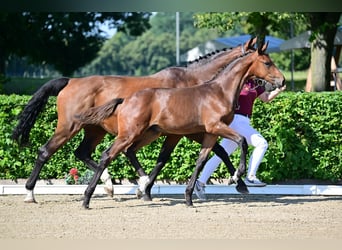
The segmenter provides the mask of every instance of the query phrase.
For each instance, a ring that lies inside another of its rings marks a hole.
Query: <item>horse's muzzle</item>
[[[278,88],[285,86],[286,82],[286,80],[284,76],[282,80],[281,79],[279,85],[278,83]]]

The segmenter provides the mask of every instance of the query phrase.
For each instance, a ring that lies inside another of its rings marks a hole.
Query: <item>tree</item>
[[[139,35],[150,27],[149,20],[151,13],[137,12],[116,12],[112,13],[108,12],[103,13],[93,12],[69,13],[37,13],[26,12],[22,13],[0,13],[0,74],[5,74],[5,61],[9,55],[14,54],[21,56],[27,56],[34,63],[38,63],[45,62],[52,65],[64,75],[71,75],[75,70],[89,62],[93,59],[105,40],[105,35],[101,29],[101,24],[108,22],[110,26],[114,27],[131,35]]]
[[[203,13],[195,15],[195,23],[197,27],[204,28],[215,28],[222,33],[228,30],[236,28],[236,26],[240,26],[243,30],[243,32],[259,37],[259,42],[263,40],[266,36],[273,32],[281,31],[281,33],[285,33],[288,25],[288,20],[293,16],[287,13],[269,12],[223,12],[221,13]]]
[[[117,74],[140,75],[145,75],[152,74],[166,67],[173,66],[176,64],[176,30],[175,13],[164,13],[159,12],[150,19],[151,28],[135,39],[121,32],[117,32],[110,40],[106,41],[96,57],[92,62],[82,69],[81,74]],[[214,30],[199,29],[194,26],[193,13],[188,13],[180,12],[180,54],[184,53],[188,50],[208,40],[218,37],[218,32]]]
[[[105,42],[97,54],[96,58],[95,58],[88,64],[80,70],[79,75],[88,75],[99,74],[103,75],[126,74],[127,72],[124,67],[123,59],[120,55],[124,47],[132,41],[134,40],[134,37],[128,35],[122,32],[116,32],[116,34],[110,39]]]
[[[329,89],[330,77],[330,65],[334,39],[337,28],[337,24],[342,13],[336,12],[332,13],[324,12],[300,13],[253,12],[235,12],[233,13],[206,13],[196,15],[196,25],[199,27],[216,27],[221,31],[230,29],[238,23],[244,23],[247,32],[257,36],[263,38],[271,31],[280,31],[284,29],[289,20],[301,21],[305,21],[309,23],[309,27],[313,32],[311,39],[311,61],[310,65],[312,77],[312,91],[321,91]]]
[[[341,13],[337,12],[330,13],[328,12],[314,12],[310,13],[304,13],[310,22],[312,34],[310,39],[311,41],[311,58],[310,71],[308,83],[307,90],[316,92],[321,91],[330,90],[331,64],[331,60],[334,44],[334,39],[336,34]]]

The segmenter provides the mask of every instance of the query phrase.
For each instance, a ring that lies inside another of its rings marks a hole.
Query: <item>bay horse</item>
[[[231,179],[235,182],[245,173],[246,165],[247,144],[246,139],[228,126],[232,121],[237,100],[242,87],[245,81],[252,78],[259,78],[276,87],[281,87],[286,83],[283,75],[265,52],[268,45],[262,43],[257,50],[249,52],[233,61],[212,80],[204,84],[182,88],[152,88],[139,91],[127,98],[116,98],[104,105],[90,109],[76,116],[82,123],[101,125],[107,132],[117,135],[113,144],[106,150],[102,154],[99,165],[84,194],[83,208],[89,208],[90,200],[103,171],[118,154],[126,151],[135,144],[145,144],[153,141],[163,134],[189,135],[199,133],[203,134],[201,148],[195,169],[185,190],[185,198],[187,206],[193,206],[192,195],[195,182],[219,136],[235,141],[241,149],[240,164]]]
[[[24,202],[36,202],[34,195],[34,189],[40,173],[44,165],[55,152],[71,139],[83,128],[84,130],[84,138],[74,153],[77,158],[85,163],[87,167],[95,171],[97,165],[91,155],[94,151],[96,147],[102,140],[106,133],[104,129],[96,125],[85,125],[79,122],[74,116],[87,110],[92,107],[100,106],[113,98],[125,98],[142,89],[159,87],[170,88],[186,87],[204,83],[210,79],[227,64],[237,57],[252,49],[256,42],[256,37],[242,45],[229,50],[223,50],[209,54],[191,63],[186,67],[170,67],[160,71],[152,75],[139,77],[125,76],[91,76],[79,78],[70,78],[64,77],[52,80],[43,85],[32,97],[19,116],[19,121],[12,134],[12,138],[18,141],[19,145],[24,145],[28,143],[29,139],[29,134],[40,112],[42,112],[50,96],[57,96],[57,111],[58,115],[57,126],[53,135],[38,151],[38,155],[31,173],[25,185],[27,192]],[[138,161],[134,152],[127,151],[126,155],[140,176],[147,176]],[[113,186],[107,168],[100,179],[105,183],[105,189],[109,195],[113,195]],[[224,161],[229,163],[229,159],[223,148],[218,145],[216,149],[225,157]],[[248,192],[246,185],[242,181],[237,188],[241,192]],[[233,166],[228,166],[230,172],[234,172]]]

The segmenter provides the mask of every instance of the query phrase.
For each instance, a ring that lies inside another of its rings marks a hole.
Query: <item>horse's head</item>
[[[271,59],[268,54],[265,53],[268,45],[268,41],[266,44],[261,44],[255,52],[256,60],[252,64],[249,69],[247,78],[262,79],[259,82],[265,85],[266,90],[270,90],[281,87],[285,85],[285,77],[275,65]]]

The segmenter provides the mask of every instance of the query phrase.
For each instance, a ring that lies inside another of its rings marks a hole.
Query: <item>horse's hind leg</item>
[[[27,191],[27,195],[25,199],[23,200],[26,202],[36,202],[34,195],[34,188],[38,179],[40,173],[42,168],[44,165],[56,151],[70,139],[76,132],[72,134],[68,133],[66,132],[68,131],[62,130],[64,131],[55,132],[55,133],[49,141],[38,150],[38,156],[35,163],[34,167],[27,181],[25,186]]]
[[[121,138],[117,137],[113,145],[103,152],[101,158],[99,166],[95,171],[93,177],[88,185],[87,189],[85,191],[84,195],[84,200],[82,206],[87,209],[89,208],[90,199],[94,192],[97,184],[103,172],[114,158],[116,158],[118,154],[124,150],[131,142],[126,138]]]
[[[95,149],[97,145],[101,142],[107,132],[101,127],[91,125],[87,125],[84,129],[84,137],[81,143],[74,153],[76,157],[87,165],[87,167],[94,171],[98,168],[98,164],[93,160],[91,156]],[[105,185],[104,189],[107,194],[111,197],[113,197],[113,184],[107,168],[103,172],[101,176],[101,180]]]
[[[126,152],[124,153],[131,163],[135,169],[139,176],[138,187],[135,192],[137,197],[138,198],[142,198],[140,197],[144,194],[146,186],[149,181],[149,177],[145,172],[141,165],[136,156],[136,152],[135,145],[133,145],[133,147],[128,148]]]
[[[127,148],[129,149],[125,152],[124,153],[125,155],[129,160],[133,166],[140,177],[147,176],[147,175],[141,165],[136,156],[136,150],[132,148]]]

